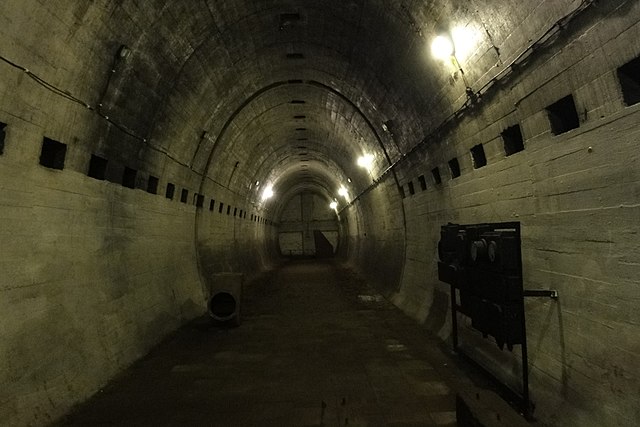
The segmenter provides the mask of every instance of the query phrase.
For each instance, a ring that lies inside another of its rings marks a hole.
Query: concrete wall
[[[42,137],[40,131],[10,118],[4,152],[0,157],[1,226],[0,309],[2,316],[2,338],[0,342],[0,416],[3,425],[42,425],[66,412],[70,405],[86,399],[122,369],[144,354],[166,334],[203,311],[203,299],[195,258],[193,207],[106,181],[99,181],[72,170],[52,170],[38,164],[38,151]]]
[[[446,340],[450,335],[449,287],[437,281],[437,247],[440,226],[450,221],[460,223],[520,221],[522,225],[525,288],[558,289],[560,300],[528,300],[526,304],[532,395],[539,419],[558,425],[632,425],[640,418],[638,381],[640,341],[638,331],[639,240],[637,234],[640,195],[638,137],[639,105],[625,107],[615,69],[639,55],[640,7],[632,1],[619,8],[613,7],[588,14],[561,36],[562,49],[551,49],[529,59],[526,73],[513,78],[503,88],[487,94],[478,107],[396,167],[408,197],[403,200],[407,221],[407,243],[401,287],[393,297],[394,303]],[[499,352],[493,341],[476,339],[472,330],[463,336],[475,357],[510,382],[517,373],[519,353]],[[554,136],[544,107],[569,94],[574,96],[580,123],[579,128]],[[518,123],[524,136],[524,151],[506,157],[501,131]],[[470,149],[482,143],[488,165],[474,170]],[[453,179],[447,162],[457,156],[462,176]],[[430,172],[438,166],[444,182],[436,185]],[[419,178],[424,175],[428,189],[422,191]],[[412,181],[416,195],[409,195],[408,182]],[[387,216],[396,215],[399,210],[391,210]],[[364,200],[375,197],[373,190]]]
[[[367,278],[385,295],[390,296],[397,290],[401,278],[405,254],[406,233],[403,202],[397,186],[392,178],[388,178],[384,182],[372,189],[369,193],[341,212],[347,235],[347,261],[364,273]]]
[[[143,137],[148,136],[165,90],[173,85],[175,58],[164,60],[162,52],[141,48],[155,36],[135,41],[139,31],[130,21],[145,22],[147,10],[124,10],[112,4],[75,4],[68,7],[9,1],[0,12],[1,53],[22,69],[0,62],[0,122],[6,124],[0,159],[0,284],[0,425],[45,425],[67,412],[75,404],[83,401],[180,325],[205,312],[206,281],[210,272],[235,270],[239,265],[255,271],[268,263],[261,241],[269,241],[265,216],[247,211],[245,198],[224,188],[201,186],[202,174],[190,164],[194,151],[170,148],[176,137],[159,126],[153,143]],[[62,169],[51,169],[39,164],[44,136],[67,145]],[[135,66],[121,62],[104,97],[100,98],[120,43],[128,44],[137,54]],[[100,100],[104,102],[102,116],[38,83],[27,74],[25,68],[95,107]],[[244,211],[242,217],[214,212],[207,210],[212,196]],[[203,127],[191,128],[198,115],[176,117],[190,135],[185,141],[195,147]],[[104,181],[87,176],[93,154],[108,160]],[[121,185],[125,166],[138,172],[131,189]],[[150,176],[158,178],[156,191],[147,192]],[[168,184],[176,186],[172,199],[165,196]],[[205,195],[202,208],[197,207],[199,190]],[[206,244],[215,241],[215,251]],[[187,199],[180,201],[184,189]]]
[[[203,188],[203,194],[207,195],[206,200],[202,208],[197,209],[196,228],[195,236],[197,244],[197,261],[200,267],[202,280],[210,287],[215,284],[209,282],[216,273],[223,272],[234,272],[245,273],[248,279],[262,270],[272,267],[277,260],[277,256],[274,250],[278,239],[273,224],[263,216],[258,215],[258,211],[249,203],[238,195],[215,183],[208,182]]]

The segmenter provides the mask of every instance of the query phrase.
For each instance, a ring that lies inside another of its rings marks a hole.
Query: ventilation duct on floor
[[[210,285],[209,299],[207,305],[209,314],[213,320],[219,323],[229,324],[237,326],[240,324],[240,304],[242,292],[243,275],[239,273],[222,273],[213,275]]]

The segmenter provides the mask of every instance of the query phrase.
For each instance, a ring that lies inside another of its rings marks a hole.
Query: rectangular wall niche
[[[61,170],[63,169],[66,155],[67,145],[63,143],[44,137],[43,140],[39,164],[48,168]]]
[[[159,184],[159,180],[157,177],[153,176],[150,175],[148,179],[147,192],[151,194],[157,194],[158,184]]]
[[[452,179],[454,179],[460,176],[461,172],[459,162],[457,158],[452,158],[448,163]]]
[[[175,192],[175,185],[172,183],[168,183],[166,188],[166,192],[165,195],[167,199],[173,200]]]
[[[484,149],[482,144],[479,144],[471,148],[470,152],[472,157],[474,169],[478,169],[483,167],[487,165],[487,161]]]
[[[516,125],[506,128],[501,134],[504,144],[504,149],[506,156],[509,156],[516,153],[524,150],[524,142],[520,127],[517,123]]]
[[[619,68],[618,68],[617,73],[623,96],[623,100],[626,105],[630,106],[640,102],[640,57],[632,60]]]
[[[554,135],[559,135],[579,127],[580,123],[573,97],[571,94],[563,98],[548,106],[546,109],[549,121],[551,126],[551,130]]]
[[[202,208],[204,204],[204,202],[205,196],[200,194],[196,194],[196,197],[195,204],[197,208]]]
[[[209,209],[211,211],[213,211],[215,206],[215,200],[213,199],[210,200]]]
[[[224,205],[222,202],[219,204],[219,208],[218,212],[221,214],[223,213],[223,209]]]
[[[96,155],[91,155],[88,172],[87,175],[92,178],[99,180],[104,180],[106,176],[107,164],[108,164],[108,160]]]
[[[124,168],[124,169],[122,181],[122,185],[127,188],[134,189],[136,185],[137,170],[127,167]]]
[[[408,184],[408,188],[410,196],[415,194],[415,190],[414,185],[412,181],[409,181]]]
[[[180,200],[183,203],[187,203],[188,199],[188,193],[189,193],[188,189],[184,188],[183,190],[182,188]]]
[[[424,191],[427,189],[427,185],[426,180],[424,175],[422,175],[418,177],[418,180],[422,191]]]
[[[280,14],[280,30],[284,29],[285,28],[301,21],[301,15],[298,13],[284,13]]]
[[[442,182],[441,175],[438,167],[435,168],[431,170],[433,171],[431,171],[435,184],[441,184]]]
[[[301,60],[305,59],[305,57],[303,53],[300,53],[297,52],[293,53],[288,53],[286,54],[286,58],[290,60]]]
[[[5,140],[6,134],[6,130],[7,124],[5,123],[0,122],[0,154],[1,156],[4,152]]]

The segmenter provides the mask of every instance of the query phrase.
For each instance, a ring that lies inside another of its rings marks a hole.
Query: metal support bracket
[[[558,294],[557,290],[524,290],[523,292],[523,296],[526,297],[547,297],[552,299],[556,299],[558,298]]]

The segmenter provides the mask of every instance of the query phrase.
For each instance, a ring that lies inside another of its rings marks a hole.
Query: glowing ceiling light
[[[374,159],[374,155],[370,154],[366,154],[358,158],[357,163],[359,166],[364,168],[368,170],[370,170],[373,164]]]
[[[265,201],[272,197],[273,197],[274,194],[273,189],[271,185],[269,185],[263,190],[262,197],[262,201]]]
[[[331,209],[336,210],[337,210],[338,203],[336,201],[332,201],[334,202],[331,202],[329,206],[330,206]]]
[[[341,186],[338,191],[338,194],[346,199],[348,199],[349,196],[348,191],[344,186]]]
[[[256,181],[255,184],[256,188],[258,185],[259,187],[260,181]]]
[[[455,47],[455,56],[458,61],[465,61],[473,52],[477,46],[481,36],[477,30],[468,26],[459,26],[461,27],[456,27],[451,30],[451,38]]]
[[[433,41],[431,45],[431,50],[432,54],[435,58],[443,60],[451,57],[454,53],[454,46],[453,42],[449,36],[445,35],[438,35]]]

